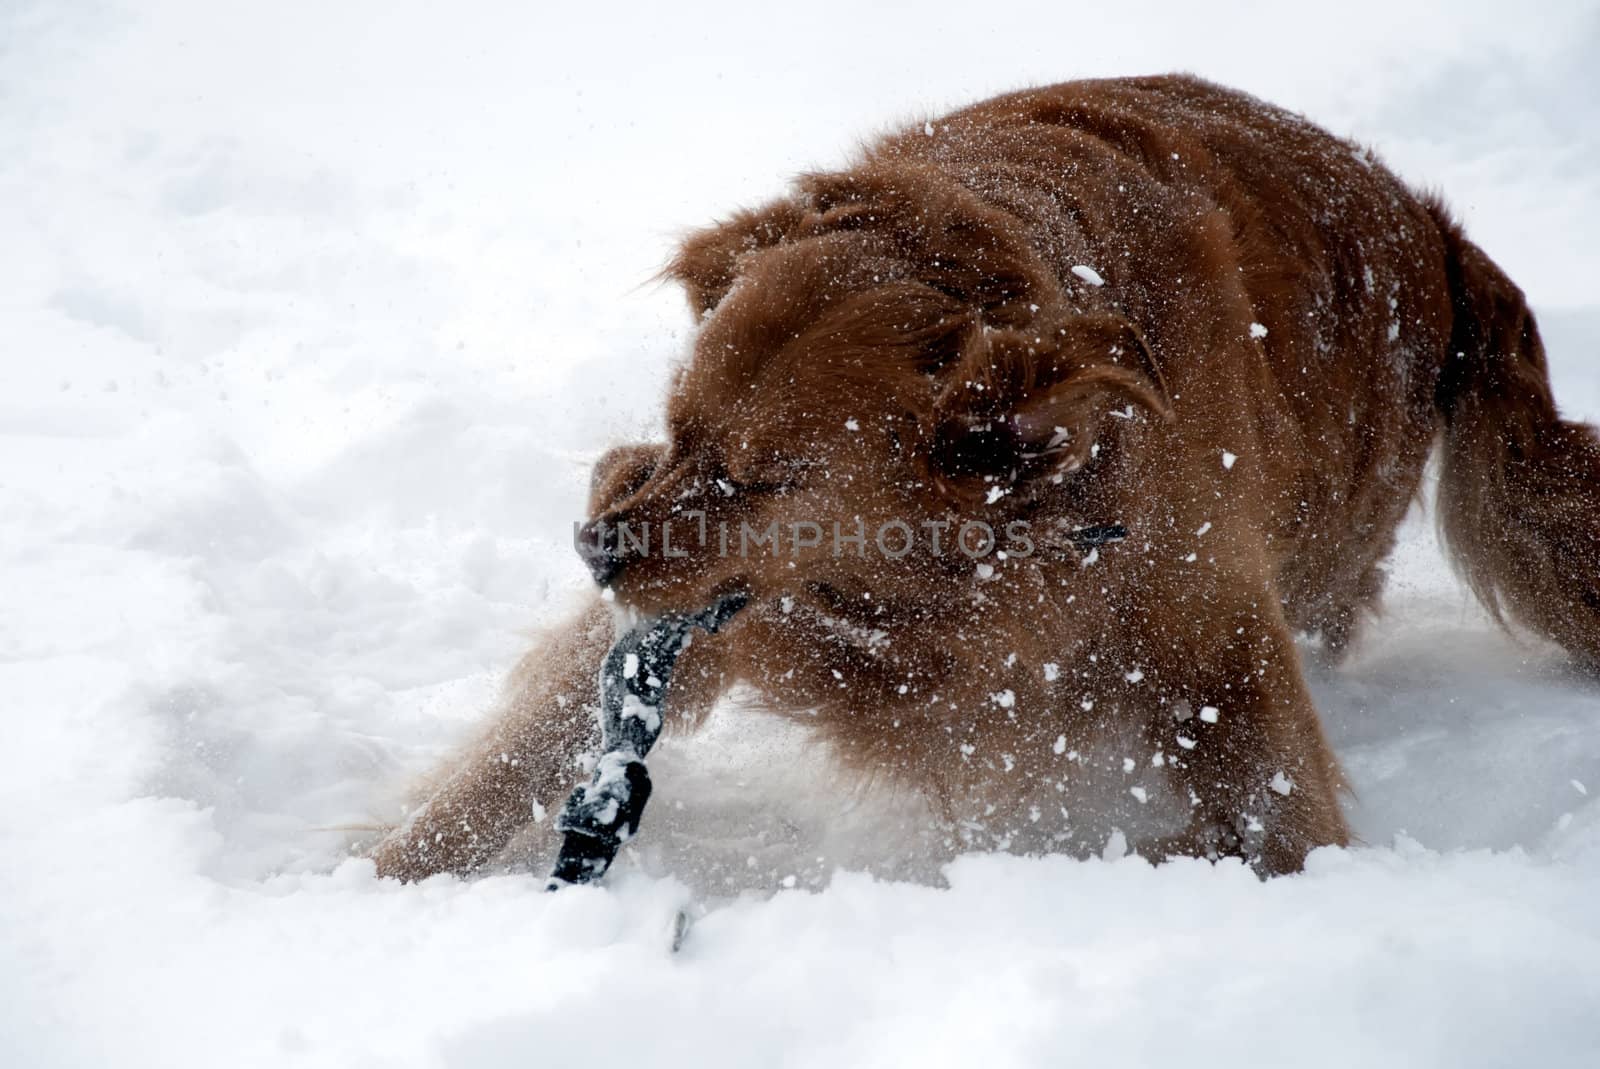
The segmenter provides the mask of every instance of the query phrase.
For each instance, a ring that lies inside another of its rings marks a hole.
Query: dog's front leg
[[[1192,824],[1171,852],[1242,855],[1263,876],[1299,872],[1309,851],[1320,845],[1347,845],[1350,836],[1340,808],[1341,773],[1325,738],[1301,673],[1298,654],[1275,598],[1264,596],[1230,613],[1211,613],[1207,633],[1182,669],[1184,699],[1165,708],[1151,725],[1152,741],[1171,758],[1179,789],[1187,795],[1192,811]]]
[[[483,736],[445,774],[436,791],[405,824],[391,832],[372,852],[380,875],[415,881],[440,872],[467,873],[493,857],[542,808],[554,812],[582,774],[576,759],[597,742],[598,667],[613,638],[612,617],[597,598],[577,616],[551,633],[526,654],[512,675],[502,711]]]

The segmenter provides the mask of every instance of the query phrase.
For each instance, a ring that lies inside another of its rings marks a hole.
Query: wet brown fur
[[[1124,766],[1089,756],[1106,737],[1135,738],[1187,811],[1173,830],[1139,844],[1149,855],[1241,853],[1268,874],[1298,870],[1310,848],[1349,841],[1338,798],[1343,783],[1303,680],[1294,634],[1309,633],[1337,653],[1377,602],[1386,558],[1442,431],[1441,524],[1466,578],[1487,603],[1589,660],[1600,660],[1600,451],[1591,428],[1558,420],[1532,315],[1518,290],[1461,232],[1437,200],[1412,194],[1369,153],[1277,108],[1187,76],[1068,83],[995,98],[877,142],[850,168],[803,177],[792,194],[689,237],[669,269],[704,324],[667,400],[667,443],[615,450],[596,467],[593,517],[656,526],[698,508],[710,530],[813,520],[824,528],[821,546],[741,556],[706,547],[630,560],[611,584],[617,602],[643,613],[696,608],[735,586],[757,599],[725,632],[690,649],[674,687],[672,710],[691,722],[735,681],[753,686],[766,707],[805,719],[849,768],[924,790],[945,817],[1015,849],[1063,843],[1062,821],[1037,815],[1066,783],[1098,782],[1132,808]],[[507,711],[420,814],[376,849],[380,872],[405,878],[476,868],[528,819],[531,797],[554,808],[578,776],[573,758],[591,743],[595,669],[612,630],[599,600],[518,668]],[[975,560],[951,548],[888,560],[871,545],[881,523],[971,520],[1029,523],[1035,552]],[[1086,556],[1064,533],[1093,523],[1123,523],[1131,537]],[[866,553],[832,551],[833,523],[869,532]]]

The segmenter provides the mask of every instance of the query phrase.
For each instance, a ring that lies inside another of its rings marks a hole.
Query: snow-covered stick
[[[637,625],[621,636],[603,659],[599,677],[601,750],[591,782],[576,787],[555,822],[564,839],[546,890],[597,880],[607,871],[621,845],[635,834],[652,789],[644,759],[663,728],[662,712],[676,660],[690,644],[695,627],[713,633],[735,615],[749,600],[742,592],[724,596],[705,610],[692,614],[670,613]]]

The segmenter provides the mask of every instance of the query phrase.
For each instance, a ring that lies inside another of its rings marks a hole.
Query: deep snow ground
[[[0,686],[0,1028],[6,1065],[523,1065],[610,1053],[662,1065],[1155,1064],[1593,1065],[1600,1054],[1600,689],[1569,674],[1559,653],[1496,633],[1449,575],[1420,516],[1395,559],[1389,609],[1347,665],[1313,675],[1332,737],[1359,791],[1351,812],[1365,847],[1318,853],[1306,875],[1263,885],[1233,866],[965,856],[950,866],[906,827],[915,805],[825,790],[798,739],[743,717],[666,750],[645,839],[608,888],[546,897],[522,874],[398,888],[346,859],[351,825],[392,819],[405,786],[471,730],[533,625],[553,618],[584,582],[566,541],[590,458],[608,442],[650,432],[664,372],[689,338],[678,295],[647,284],[679,230],[776,191],[795,170],[836,162],[871,131],[1032,80],[1185,68],[1258,92],[1371,142],[1411,181],[1440,187],[1539,307],[1560,396],[1571,413],[1600,420],[1600,142],[1594,117],[1600,12],[1581,4],[1345,5],[1319,13],[1218,5],[920,6],[914,13],[809,7],[779,34],[749,5],[554,14],[534,6],[81,4],[15,1],[0,7]],[[667,918],[685,902],[701,916],[682,955],[665,953]],[[729,777],[758,785],[753,811],[728,799]],[[831,873],[868,864],[919,883]]]

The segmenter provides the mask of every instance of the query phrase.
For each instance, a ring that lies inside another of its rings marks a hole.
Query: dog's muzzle
[[[621,533],[619,526],[598,519],[587,522],[578,530],[575,542],[575,549],[597,584],[603,587],[608,585],[622,569],[626,561],[621,549],[620,541]]]

